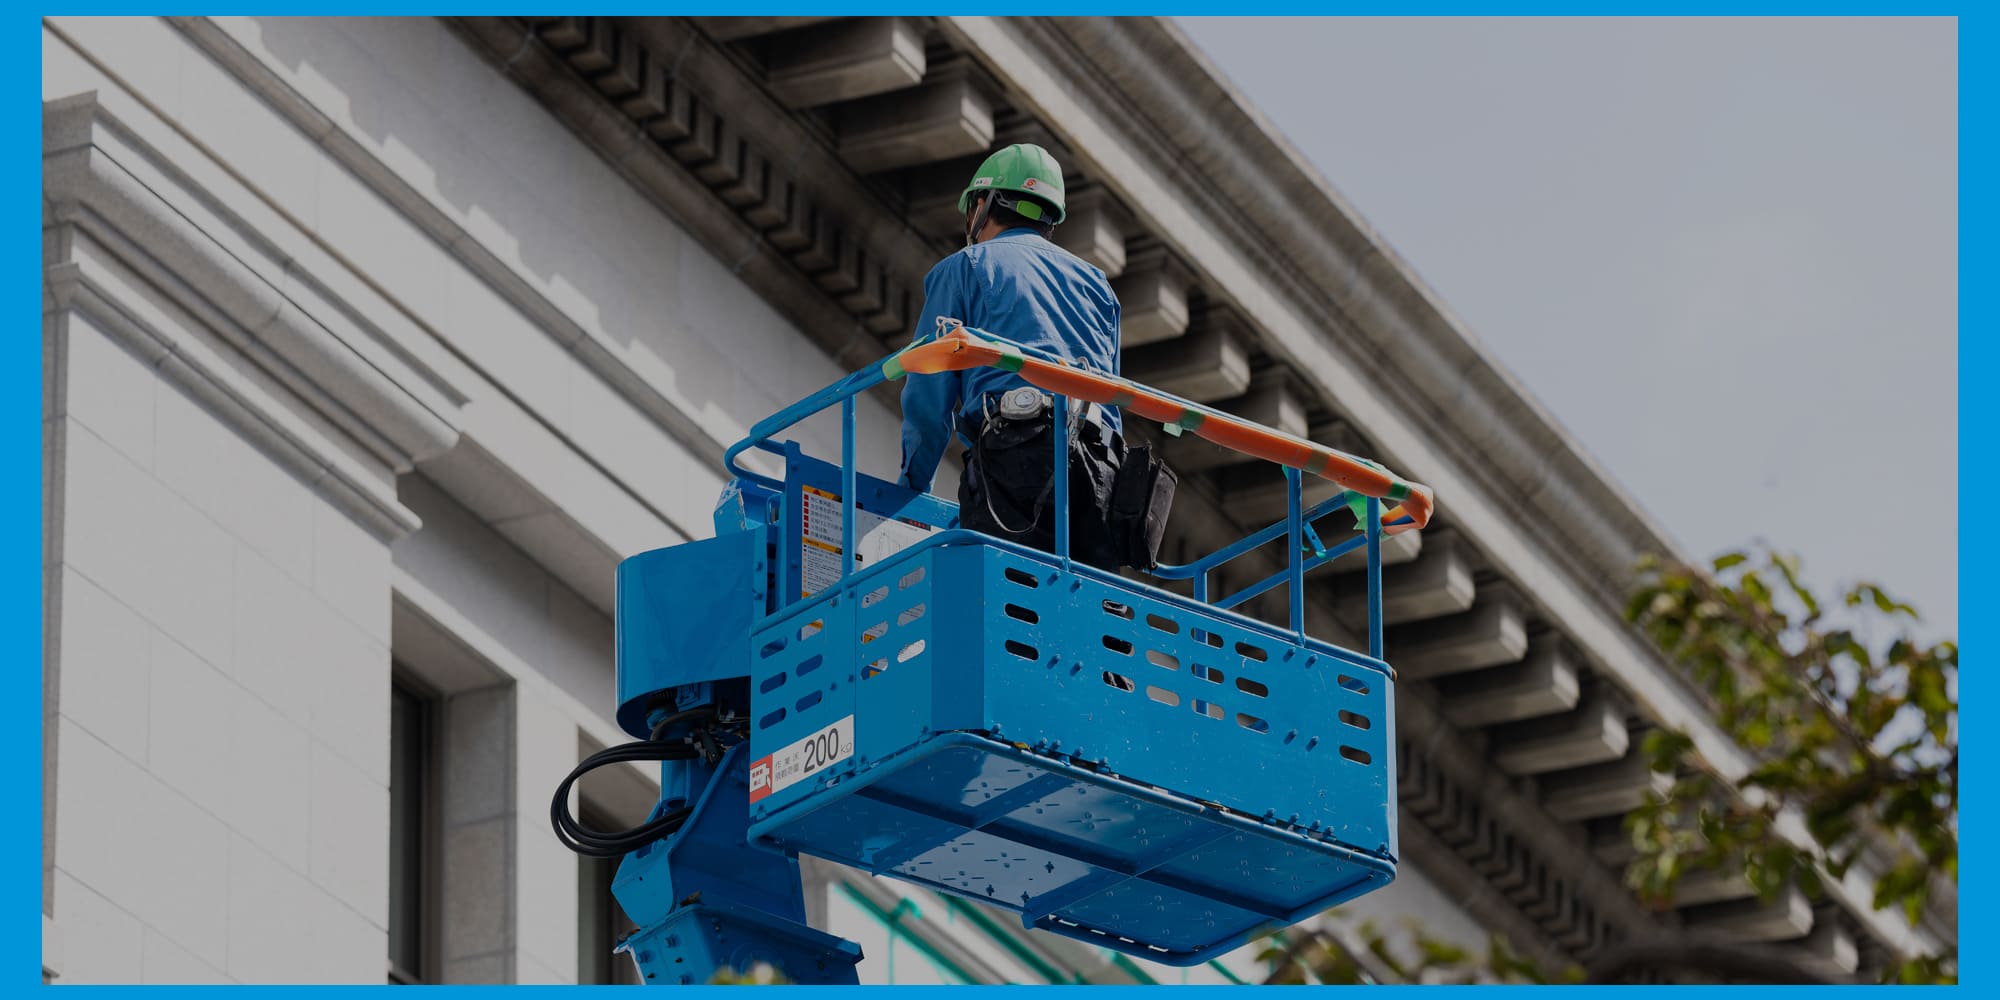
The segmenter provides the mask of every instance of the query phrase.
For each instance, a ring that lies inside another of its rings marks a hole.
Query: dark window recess
[[[617,902],[611,888],[620,860],[579,857],[577,945],[578,981],[580,985],[637,985],[642,982],[635,963],[629,954],[614,953],[615,944],[637,928]],[[581,818],[584,823],[598,829],[616,829],[622,825],[586,810]]]
[[[401,682],[392,685],[389,840],[388,981],[393,984],[415,984],[434,980],[431,966],[435,874],[434,825],[428,801],[434,792],[435,714],[433,702]]]

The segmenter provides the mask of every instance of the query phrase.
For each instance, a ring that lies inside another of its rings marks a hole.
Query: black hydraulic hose
[[[615,834],[587,828],[568,810],[570,790],[581,777],[594,769],[620,763],[702,759],[714,765],[725,750],[748,737],[747,727],[724,731],[716,729],[716,708],[710,704],[668,714],[650,729],[651,738],[609,748],[587,757],[558,785],[551,803],[551,823],[559,841],[579,855],[601,858],[619,858],[680,830],[693,810],[689,806],[669,811],[637,827]],[[700,720],[692,731],[674,740],[662,739],[675,725],[692,720]],[[734,736],[737,740],[725,745],[719,737]]]
[[[599,858],[618,858],[675,832],[685,823],[693,809],[685,807],[670,811],[629,830],[616,833],[607,833],[583,826],[570,811],[568,801],[571,788],[583,775],[597,768],[621,763],[697,759],[702,752],[687,744],[645,740],[612,747],[588,756],[558,785],[551,803],[551,822],[557,837],[567,848],[581,855]]]
[[[650,740],[659,742],[668,730],[676,724],[697,717],[713,717],[715,713],[714,706],[702,705],[667,715],[650,729]]]

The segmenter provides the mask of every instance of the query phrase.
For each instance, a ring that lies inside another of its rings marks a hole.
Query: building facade
[[[44,968],[54,982],[622,982],[633,974],[609,949],[623,929],[605,865],[578,861],[548,831],[547,796],[580,756],[624,739],[613,724],[612,569],[622,556],[708,535],[723,450],[756,420],[908,340],[928,266],[955,245],[957,188],[986,150],[1017,140],[1049,145],[1072,173],[1063,244],[1112,275],[1124,308],[1125,371],[1142,381],[1381,460],[1438,489],[1441,526],[1391,547],[1388,656],[1396,665],[1403,868],[1396,883],[1328,920],[1416,915],[1437,935],[1480,947],[1491,933],[1547,964],[1577,961],[1656,928],[1700,927],[1778,943],[1838,974],[1956,939],[1950,900],[1916,926],[1870,909],[1865,863],[1819,904],[1795,894],[1762,905],[1739,880],[1710,879],[1666,913],[1644,909],[1621,884],[1617,817],[1650,787],[1636,738],[1652,725],[1687,729],[1721,768],[1742,767],[1693,690],[1617,616],[1633,557],[1667,543],[1341,200],[1170,25],[1149,19],[825,18],[56,18],[43,22],[45,607]],[[1020,928],[1000,912],[809,861],[811,920],[862,944],[864,982],[1236,982],[1264,975],[1255,947],[1193,970],[1166,969]],[[1273,519],[1284,483],[1184,438],[1161,443],[1185,479],[1170,545],[1178,558]],[[635,768],[588,782],[579,808],[605,827],[637,824],[656,797],[651,776]],[[1354,574],[1334,572],[1309,597],[1314,634],[1351,642],[1360,592]],[[895,468],[896,400],[881,394],[860,406],[863,467]],[[809,452],[837,452],[837,425],[800,433]]]

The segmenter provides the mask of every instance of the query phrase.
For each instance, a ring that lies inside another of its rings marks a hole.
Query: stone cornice
[[[800,165],[814,166],[825,184],[851,178],[844,167],[830,168],[812,158],[821,141],[774,116],[748,113],[749,128],[717,115],[707,86],[692,86],[682,77],[696,71],[738,73],[703,37],[682,25],[641,23],[649,43],[673,52],[645,65],[642,82],[678,89],[690,100],[676,106],[673,89],[662,93],[669,112],[646,118],[646,112],[619,109],[561,62],[561,57],[512,17],[457,17],[446,22],[501,72],[531,94],[746,282],[765,291],[770,303],[844,367],[857,368],[887,353],[865,324],[868,314],[827,308],[830,293],[793,263],[792,254],[817,253],[838,261],[844,250],[864,249],[877,255],[905,229],[883,210],[869,211],[876,199],[851,188],[851,211],[841,216],[816,207],[812,196],[793,182]],[[690,168],[713,163],[713,159],[684,161],[668,150],[679,145],[685,157],[701,157],[685,142],[654,135],[677,117],[715,142],[737,139],[735,171],[767,170],[775,182],[764,187],[761,201],[732,207]],[[908,262],[892,270],[876,260],[856,265],[871,272],[854,276],[857,286],[897,283],[907,293]],[[784,220],[776,227],[799,241],[795,251],[785,251],[751,219],[764,210]],[[710,441],[702,444],[719,462],[722,446]],[[875,228],[848,222],[847,214],[871,221]]]
[[[253,344],[286,363],[276,374],[294,389],[317,389],[340,401],[350,412],[327,414],[353,433],[393,470],[401,471],[448,448],[456,438],[450,414],[464,400],[433,372],[394,350],[386,337],[353,321],[354,310],[330,296],[323,284],[226,206],[237,201],[204,189],[92,94],[45,104],[43,139],[43,193],[55,216],[68,221],[74,206],[86,206],[96,218],[132,241],[229,318]]]
[[[452,418],[460,398],[426,370],[406,364],[378,344],[358,348],[353,311],[325,298],[325,285],[308,279],[249,228],[224,213],[224,200],[203,189],[107,109],[93,92],[44,104],[43,179],[45,223],[75,230],[51,244],[58,256],[46,261],[45,289],[55,305],[85,311],[157,369],[268,449],[279,461],[387,540],[414,530],[419,521],[395,499],[393,475],[448,450],[458,437]],[[156,321],[133,307],[136,280],[159,291],[256,366],[257,376],[169,321]],[[271,391],[265,377],[306,403],[314,414],[348,435],[381,464],[382,471],[369,470]],[[326,324],[348,327],[344,337]]]
[[[64,245],[66,260],[51,263],[45,270],[45,291],[52,306],[77,312],[133,351],[164,381],[189,394],[272,457],[274,461],[335,506],[353,516],[380,540],[392,541],[420,528],[420,520],[396,499],[393,486],[359,468],[340,451],[216,353],[179,335],[170,324],[155,324],[126,307],[135,291],[117,272],[122,268],[118,258],[85,235]]]
[[[626,359],[531,286],[457,222],[352,137],[206,16],[167,18],[193,42],[320,145],[324,151],[441,244],[449,248],[457,258],[691,452],[719,463],[727,442],[720,442],[675,402],[632,370]],[[641,178],[662,166],[631,156],[634,137],[609,115],[588,117],[582,126],[568,115],[559,115],[597,148],[601,155],[631,176],[636,187],[649,192]],[[729,217],[725,207],[690,201],[662,206],[692,229],[714,235],[719,256],[749,250],[757,234]],[[560,67],[527,57],[499,68],[529,90],[532,81],[560,72]],[[699,524],[680,524],[662,511],[660,516],[684,532],[699,532]],[[760,264],[747,258],[734,260],[739,272],[758,270]],[[848,335],[858,342],[865,336],[856,329]],[[739,229],[732,236],[723,229],[733,223]],[[457,18],[445,21],[465,33]]]

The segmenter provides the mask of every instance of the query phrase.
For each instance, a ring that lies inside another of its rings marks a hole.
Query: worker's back
[[[1120,306],[1102,271],[1028,229],[1014,229],[963,250],[939,264],[938,268],[959,267],[971,282],[964,300],[973,314],[958,317],[974,328],[986,330],[1092,368],[1118,374]],[[963,395],[966,403],[1021,383],[1017,375],[998,369],[982,369],[967,374]]]
[[[925,306],[917,331],[936,330],[938,318],[948,317],[1082,366],[1119,374],[1119,304],[1103,272],[1027,228],[1012,228],[955,253],[936,264],[925,278]],[[970,438],[983,424],[985,401],[1025,382],[1005,369],[984,368],[971,371],[909,377],[904,390],[903,482],[926,491],[954,432]],[[1116,410],[1098,407],[1090,417],[1112,436],[1122,428]]]

